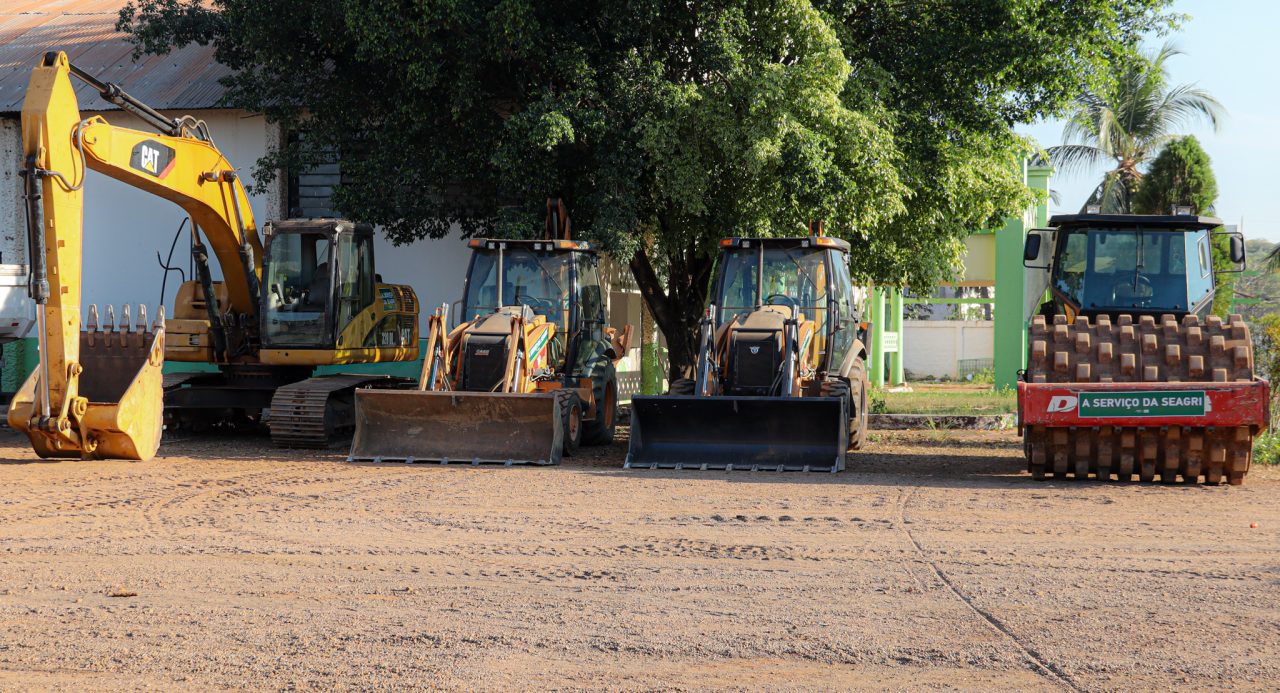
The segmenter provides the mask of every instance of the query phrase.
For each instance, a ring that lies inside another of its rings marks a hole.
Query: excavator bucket
[[[433,462],[443,464],[560,464],[563,443],[562,399],[555,393],[537,393],[521,394],[360,389],[355,392],[356,429],[348,462]]]
[[[813,397],[718,396],[714,397],[676,396],[633,396],[629,451],[625,463],[625,468],[691,470],[836,472],[844,469],[848,442],[848,414],[845,401],[839,398]]]
[[[41,413],[38,396],[40,368],[33,372],[13,398],[8,413],[9,426],[26,432],[38,455],[44,458],[66,458],[148,460],[155,455],[161,439],[163,399],[164,321],[162,308],[154,325],[148,328],[145,311],[141,309],[136,328],[131,330],[129,312],[126,306],[118,332],[115,328],[114,312],[110,309],[103,329],[98,329],[95,309],[91,309],[88,328],[80,333],[80,367],[78,395],[88,402],[71,406],[69,425],[75,429],[58,434],[41,430],[39,424]]]

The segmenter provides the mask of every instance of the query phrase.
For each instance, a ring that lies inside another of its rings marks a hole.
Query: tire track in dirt
[[[442,483],[435,479],[426,493],[413,475],[398,473],[368,476],[365,471],[345,465],[322,468],[318,474],[314,463],[287,463],[230,474],[223,474],[183,484],[184,490],[148,502],[144,513],[148,538],[173,537],[175,531],[231,533],[241,540],[254,540],[259,546],[239,545],[236,551],[276,552],[287,546],[295,550],[320,550],[338,555],[370,553],[368,548],[356,549],[327,540],[314,541],[307,537],[298,537],[290,526],[272,527],[260,525],[251,518],[258,514],[296,520],[331,516],[330,509],[361,507],[364,501],[383,503],[411,495],[419,502],[468,483],[469,477],[451,475]],[[384,540],[396,532],[387,527]]]
[[[937,564],[923,548],[912,532],[907,524],[906,512],[909,501],[918,488],[913,486],[898,495],[898,523],[916,552],[929,567],[934,574],[948,589],[950,593],[990,627],[1007,638],[1023,655],[1043,677],[1077,693],[1087,693],[1085,689],[1078,684],[1065,672],[1048,660],[995,615],[979,606],[959,588],[946,572]]]

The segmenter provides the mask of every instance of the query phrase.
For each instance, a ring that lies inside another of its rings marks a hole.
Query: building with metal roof
[[[225,90],[218,80],[230,71],[215,61],[213,46],[190,45],[163,56],[142,56],[136,63],[133,59],[133,47],[115,27],[121,9],[128,0],[7,0],[0,8],[0,114],[20,111],[31,68],[46,51],[64,50],[73,63],[106,81],[117,83],[126,91],[155,108],[187,110],[217,108]],[[115,110],[115,106],[103,102],[87,86],[79,85],[76,90],[84,108],[96,110]]]

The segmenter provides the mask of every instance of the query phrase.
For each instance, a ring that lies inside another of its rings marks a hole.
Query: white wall
[[[380,232],[376,235],[375,254],[377,270],[385,282],[412,285],[420,301],[420,313],[424,317],[442,303],[449,303],[452,316],[454,302],[462,298],[463,285],[470,256],[470,250],[464,241],[454,237],[438,240],[425,240],[404,246],[393,246]]]
[[[958,361],[964,359],[989,359],[993,357],[994,322],[990,321],[926,320],[904,320],[905,343],[904,366],[914,377],[928,376],[958,378]]]

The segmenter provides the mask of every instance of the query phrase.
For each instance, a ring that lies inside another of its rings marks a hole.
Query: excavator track
[[[1038,315],[1031,322],[1027,383],[1093,384],[1132,383],[1152,385],[1210,383],[1254,383],[1252,346],[1248,328],[1241,316],[1199,318],[1190,314],[1178,321],[1172,314],[1159,317],[1120,315],[1113,324],[1108,316],[1070,320],[1059,314],[1050,322]],[[1112,480],[1172,481],[1241,484],[1249,469],[1255,425],[1165,425],[1155,419],[1150,426],[1108,425],[1107,418],[1099,418],[1094,426],[1026,426],[1024,443],[1028,468],[1034,477]]]
[[[181,388],[184,384],[207,374],[200,372],[174,372],[163,374],[162,386],[164,391],[175,390]]]
[[[394,387],[412,382],[406,379],[374,375],[341,374],[314,377],[278,388],[271,400],[269,426],[273,443],[281,447],[326,448],[334,438],[354,429],[355,424],[353,403],[355,389],[363,387]]]

